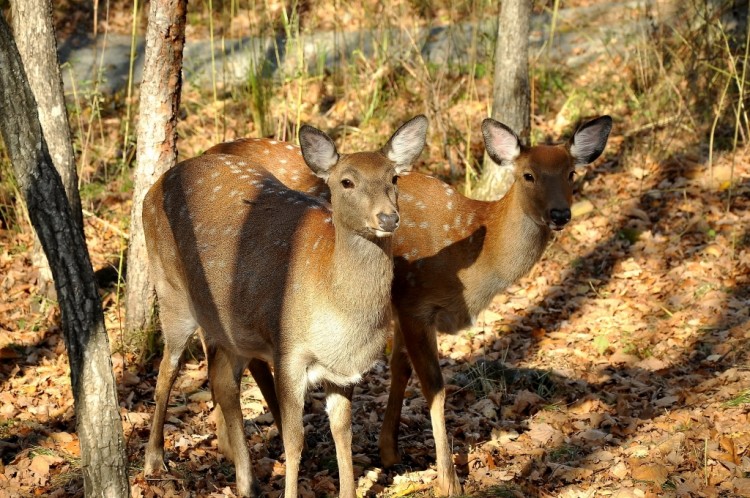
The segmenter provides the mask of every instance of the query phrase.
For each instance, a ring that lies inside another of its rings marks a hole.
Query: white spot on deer
[[[287,172],[288,171],[284,168],[282,168],[279,170],[279,174],[281,175],[285,175]]]
[[[318,246],[322,239],[322,237],[318,237],[313,245],[313,250],[316,250]]]
[[[278,142],[275,140],[271,140],[268,142],[272,145],[276,145]]]
[[[410,220],[405,220],[404,225],[410,228],[412,228],[416,227],[416,223],[414,221]]]
[[[476,213],[471,212],[467,215],[466,224],[468,226],[470,226],[474,220],[475,214]]]
[[[327,217],[324,221],[326,222],[324,223],[330,224],[332,223],[332,219],[331,217]]]
[[[280,159],[279,162],[281,164],[286,164],[288,161],[285,159]]]
[[[227,225],[229,226],[226,226],[223,232],[223,234],[227,236],[231,235],[234,230],[234,229],[231,225]]]
[[[410,257],[415,258],[418,256],[418,250],[417,248],[413,248],[409,253]]]
[[[267,148],[263,150],[263,153],[267,155],[268,154],[270,154],[270,149],[267,149]]]
[[[459,227],[461,224],[462,217],[461,214],[457,214],[454,220],[454,225],[455,227]]]
[[[211,178],[215,179],[216,178],[221,175],[219,171],[215,171],[211,174]]]
[[[453,208],[453,202],[451,201],[449,201],[446,206],[448,210],[452,210]]]
[[[201,185],[203,182],[204,181],[203,178],[198,178],[195,182],[196,185]]]
[[[444,225],[442,227],[445,232],[451,231],[450,230],[450,225],[446,224],[442,224]]]
[[[302,154],[301,149],[298,149],[297,152],[297,154],[301,156]]]
[[[220,185],[216,185],[213,190],[213,192],[219,192],[222,188],[224,186]]]
[[[292,181],[297,182],[299,179],[300,178],[299,175],[294,175],[291,177]]]
[[[286,149],[291,150],[295,149],[294,148],[294,146],[290,144],[288,144],[287,146],[286,144]]]
[[[410,194],[406,193],[402,193],[400,197],[401,197],[401,199],[405,201],[410,202],[414,200],[414,197]]]
[[[250,175],[242,175],[238,178],[242,179],[246,179],[250,177]]]
[[[425,221],[424,221],[419,224],[419,227],[423,229],[427,229],[429,227],[429,223]]]
[[[240,191],[234,189],[232,190],[231,190],[229,195],[230,197],[234,197],[240,194]]]
[[[240,161],[236,164],[238,164],[238,166],[242,167],[247,165],[248,164],[244,161]]]
[[[417,201],[416,205],[417,207],[418,208],[422,210],[426,209],[427,206],[426,205],[423,201],[419,200],[421,201]]]

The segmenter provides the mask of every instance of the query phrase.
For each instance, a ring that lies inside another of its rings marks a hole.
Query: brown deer
[[[379,442],[381,461],[387,467],[399,462],[398,433],[404,391],[414,366],[429,407],[435,441],[438,473],[437,491],[444,495],[458,494],[462,490],[453,463],[444,417],[445,390],[438,360],[436,332],[455,333],[470,325],[477,315],[489,305],[494,296],[526,274],[541,257],[554,230],[560,230],[569,222],[575,168],[596,160],[605,147],[613,122],[608,115],[584,123],[566,144],[524,147],[510,128],[492,119],[485,119],[481,126],[487,151],[495,162],[514,165],[515,182],[503,198],[493,202],[483,202],[464,197],[447,184],[428,176],[412,173],[400,180],[400,209],[402,224],[394,239],[395,274],[392,297],[398,320],[391,359],[391,388]],[[271,171],[287,186],[325,197],[327,190],[319,180],[305,172],[293,146],[257,139],[243,139],[211,147],[206,153],[235,153]]]
[[[302,419],[305,391],[312,385],[324,386],[340,476],[340,497],[355,497],[351,449],[351,388],[382,354],[391,325],[392,235],[400,223],[397,207],[397,176],[408,171],[424,147],[428,120],[419,115],[400,127],[380,151],[339,155],[331,138],[308,125],[300,128],[301,157],[330,190],[331,204],[285,187],[273,175],[234,155],[203,156],[182,162],[159,179],[145,197],[143,216],[151,273],[156,287],[165,346],[155,393],[156,406],[143,470],[148,475],[164,467],[163,427],[168,399],[188,339],[200,327],[206,344],[209,379],[214,400],[219,408],[220,446],[235,463],[238,495],[258,496],[245,439],[239,398],[241,375],[248,361],[281,428],[286,457],[285,497],[296,497],[300,458],[304,440]],[[268,363],[274,366],[273,378]]]

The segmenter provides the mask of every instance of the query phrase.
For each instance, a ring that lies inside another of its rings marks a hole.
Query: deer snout
[[[377,216],[380,231],[389,233],[393,232],[398,228],[400,219],[397,212],[388,213],[384,213],[380,212]]]
[[[558,230],[562,229],[564,225],[570,221],[571,217],[571,210],[568,208],[562,209],[558,209],[554,208],[550,210],[550,218],[552,222],[552,228]]]

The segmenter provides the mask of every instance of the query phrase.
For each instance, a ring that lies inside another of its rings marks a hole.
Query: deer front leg
[[[285,490],[284,494],[285,498],[297,498],[299,468],[304,442],[304,430],[302,420],[304,405],[304,397],[307,383],[306,372],[306,365],[302,364],[299,358],[285,358],[281,360],[277,359],[275,365],[276,395],[279,402],[281,426],[283,427],[283,444],[286,457]]]
[[[244,497],[258,497],[260,492],[259,486],[253,475],[247,445],[245,441],[244,425],[240,402],[241,377],[245,362],[224,351],[220,348],[209,347],[208,371],[213,397],[221,410],[217,421],[220,445],[225,447],[221,450],[234,461],[236,476],[237,494]]]
[[[352,456],[351,400],[353,387],[341,387],[329,384],[326,388],[326,408],[333,437],[335,443],[339,476],[340,498],[356,498],[356,491],[353,469]]]
[[[439,364],[437,345],[437,334],[432,330],[427,330],[410,321],[402,321],[402,333],[411,362],[420,382],[422,391],[429,407],[436,450],[436,459],[438,476],[436,494],[443,496],[452,496],[461,493],[462,488],[453,463],[451,450],[446,430],[444,409],[445,401],[445,391],[443,379]]]
[[[412,372],[399,323],[395,326],[393,346],[390,363],[391,382],[389,396],[379,439],[379,448],[382,465],[387,468],[397,464],[401,462],[398,444],[398,438],[402,406],[406,387]]]

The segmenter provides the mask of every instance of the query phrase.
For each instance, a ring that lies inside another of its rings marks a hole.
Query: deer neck
[[[487,259],[490,263],[501,287],[498,291],[514,282],[529,272],[535,263],[541,258],[551,235],[549,227],[537,223],[523,211],[522,195],[515,182],[504,197],[497,201],[487,204]]]
[[[329,276],[330,289],[336,297],[336,304],[343,312],[360,314],[364,309],[366,315],[373,315],[372,310],[381,308],[387,311],[390,301],[390,291],[393,278],[392,237],[380,237],[372,240],[350,231],[337,229]]]

